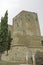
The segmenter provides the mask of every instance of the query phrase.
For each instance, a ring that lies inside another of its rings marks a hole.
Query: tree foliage
[[[10,50],[12,38],[11,37],[11,31],[9,31],[8,34],[8,41],[7,52],[7,56],[8,54],[8,50]]]
[[[8,23],[7,25],[8,21],[8,14],[6,10],[5,16],[1,18],[1,32],[2,44],[1,42],[2,46],[3,48],[4,46],[3,50],[4,48],[4,52],[7,48],[8,44],[7,40],[8,42]]]
[[[4,16],[4,17],[1,18],[1,22],[0,35],[0,53],[4,53],[2,52],[10,50],[11,44],[11,40],[12,40],[11,36],[11,32],[9,31],[8,30],[8,12],[7,10]]]

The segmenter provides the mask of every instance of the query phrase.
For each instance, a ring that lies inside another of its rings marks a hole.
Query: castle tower
[[[34,62],[35,57],[34,59],[34,57],[37,50],[42,50],[43,52],[43,48],[41,42],[43,39],[43,38],[40,33],[39,23],[37,15],[37,13],[25,11],[21,11],[20,13],[13,18],[13,26],[8,28],[11,29],[12,32],[11,32],[13,40],[12,39],[12,44],[11,48],[9,52],[9,55],[7,56],[4,55],[2,58],[9,61],[13,61],[18,64],[22,64],[27,63],[32,65],[32,59],[31,59],[32,57]],[[35,63],[33,63],[33,64],[34,64]]]
[[[29,35],[32,36],[30,35],[40,36],[39,21],[38,20],[37,13],[31,12],[23,11],[21,12],[16,16],[13,18],[13,27],[14,33],[12,34],[19,33],[21,34],[26,33],[24,34]]]
[[[39,23],[37,13],[25,11],[21,11],[18,15],[13,18],[13,45],[23,45],[27,44],[28,47],[28,45],[31,46],[40,46],[41,45],[41,41],[39,39],[41,39],[37,37],[37,36],[41,36],[39,27]],[[38,42],[37,39],[38,38]],[[25,40],[25,41],[24,42],[24,40]],[[26,43],[26,41],[27,41],[27,42]],[[37,44],[36,45],[36,43],[37,43]]]

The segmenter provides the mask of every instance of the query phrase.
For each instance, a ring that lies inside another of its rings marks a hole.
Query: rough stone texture
[[[37,13],[24,11],[21,12],[16,16],[13,18],[13,25],[11,26],[9,26],[9,30],[11,30],[12,38],[13,38],[12,43],[11,50],[10,48],[9,54],[10,55],[6,56],[6,51],[5,54],[2,55],[2,60],[8,61],[12,61],[13,63],[13,61],[17,63],[17,62],[20,63],[26,63],[32,64],[32,62],[31,58],[34,54],[35,56],[35,54],[37,50],[41,50],[43,53],[43,48],[41,42],[43,39],[43,38],[40,33],[39,23],[38,20]],[[31,63],[30,63],[30,62],[31,62]]]
[[[35,55],[36,65],[43,65],[43,52],[37,51]]]
[[[22,45],[23,43],[23,45],[32,46],[40,46],[41,44],[41,38],[39,26],[38,20],[37,13],[31,12],[23,11],[21,12],[16,16],[13,18],[13,45],[18,45],[18,44]]]
[[[14,33],[20,33],[21,35],[22,32],[28,35],[33,35],[37,36],[35,35],[40,36],[40,33],[38,20],[37,13],[31,12],[23,11],[21,12],[17,15],[17,16],[13,18],[13,24],[14,26],[13,27]]]

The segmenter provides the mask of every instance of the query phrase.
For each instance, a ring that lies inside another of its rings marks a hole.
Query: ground
[[[10,62],[0,61],[0,65],[31,65],[29,64],[20,64],[12,62]]]

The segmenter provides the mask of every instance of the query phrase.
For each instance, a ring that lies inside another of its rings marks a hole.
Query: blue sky
[[[39,23],[40,25],[41,35],[43,35],[43,0],[0,0],[0,20],[2,16],[4,16],[5,11],[8,10],[9,16],[8,14],[9,19],[8,17],[8,23],[11,24],[12,24],[12,21],[13,17],[17,15],[20,11],[25,10],[35,12],[38,14]]]

